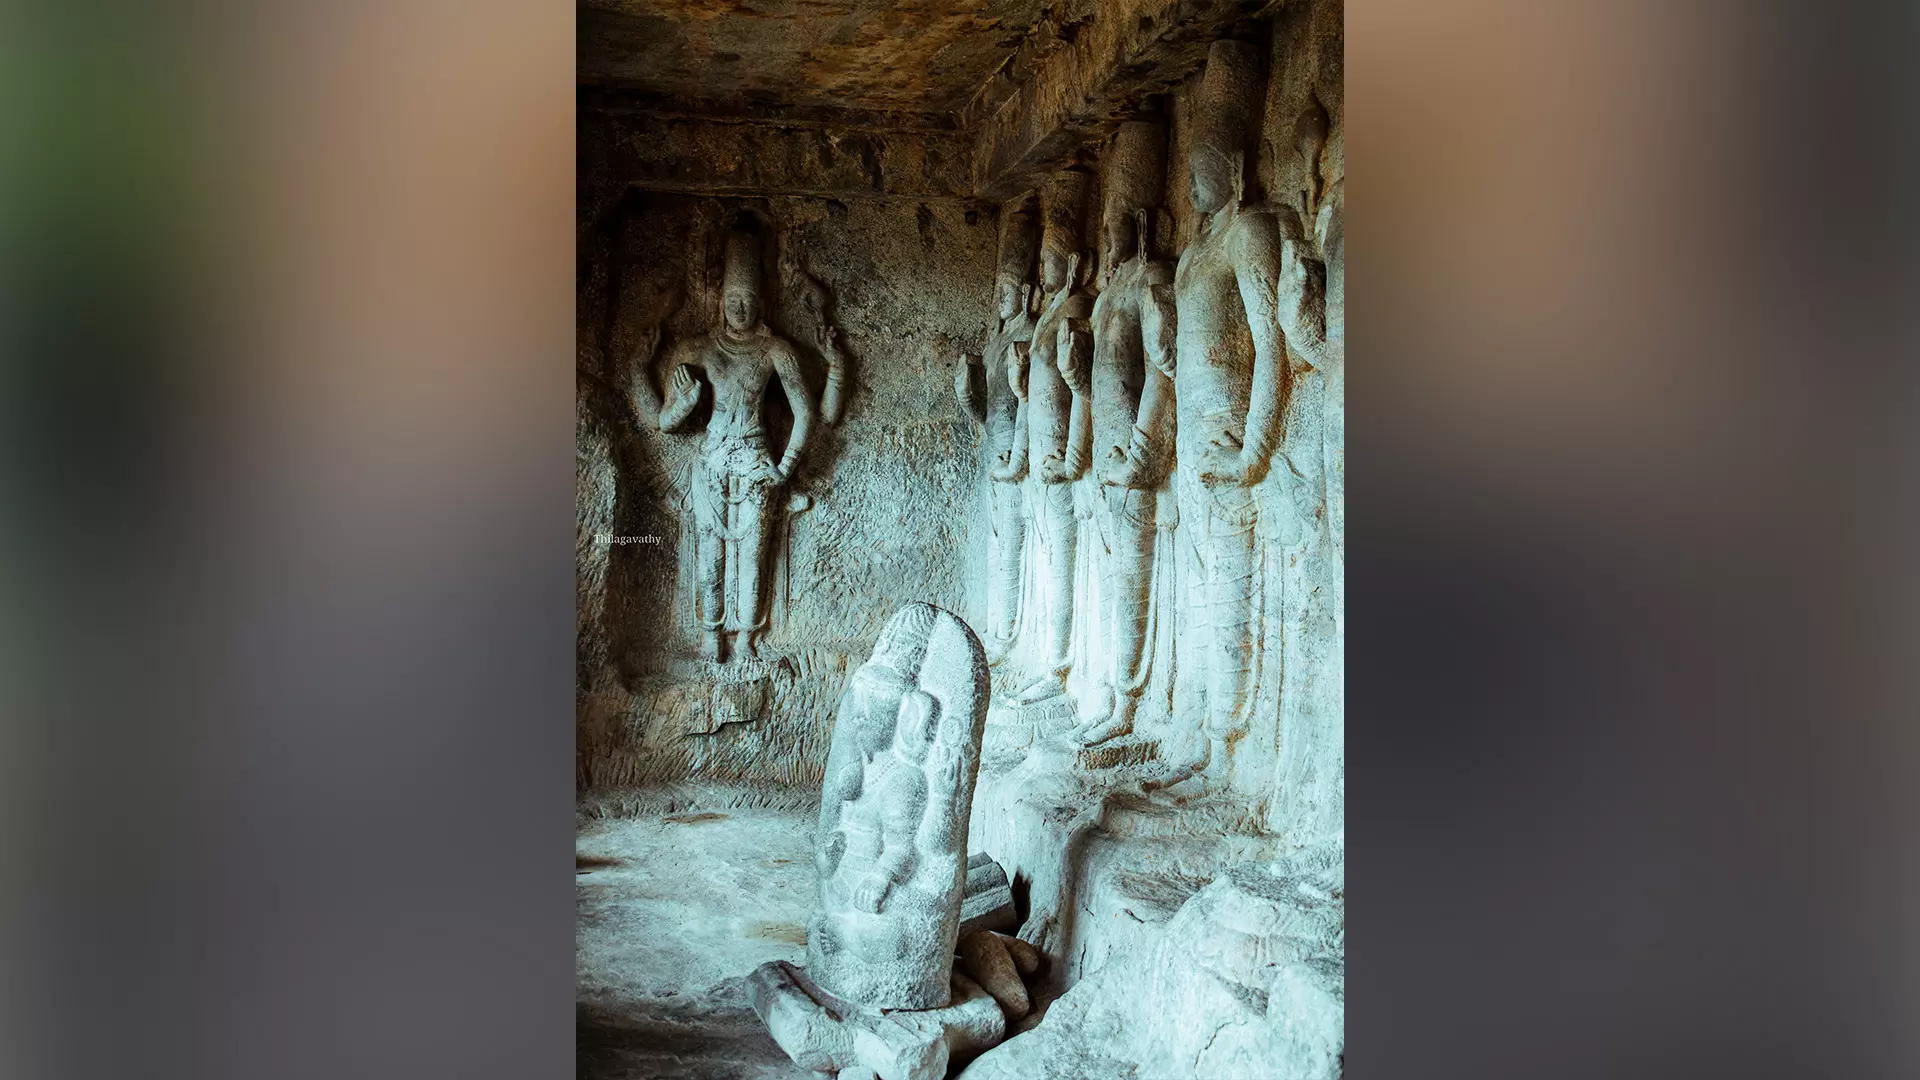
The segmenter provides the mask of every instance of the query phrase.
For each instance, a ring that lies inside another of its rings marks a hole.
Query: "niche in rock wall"
[[[980,289],[993,253],[993,220],[958,202],[706,197],[636,192],[610,224],[605,387],[592,404],[605,419],[616,492],[608,533],[633,539],[607,550],[604,622],[610,660],[598,707],[582,709],[582,757],[590,788],[626,788],[696,781],[805,789],[819,781],[837,692],[893,610],[914,599],[966,611],[972,526],[965,509],[977,479],[977,435],[951,395],[951,371],[960,352],[985,332]]]

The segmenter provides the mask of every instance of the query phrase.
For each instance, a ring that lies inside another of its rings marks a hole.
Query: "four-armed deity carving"
[[[726,238],[723,284],[723,325],[713,332],[678,342],[667,354],[667,392],[658,418],[661,431],[683,431],[709,387],[713,402],[693,493],[697,585],[696,610],[706,658],[717,661],[725,657],[728,636],[736,653],[754,656],[758,636],[766,629],[768,560],[780,499],[807,448],[815,417],[815,406],[793,345],[767,328],[761,302],[760,240],[755,234],[736,230]],[[793,412],[792,428],[778,461],[770,453],[763,412],[766,390],[776,378]]]

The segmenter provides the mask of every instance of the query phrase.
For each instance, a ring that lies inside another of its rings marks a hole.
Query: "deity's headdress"
[[[1129,215],[1136,210],[1156,207],[1161,203],[1166,171],[1166,140],[1164,125],[1156,120],[1129,120],[1121,125],[1106,156],[1105,185],[1103,219]]]
[[[1032,273],[1038,245],[1038,223],[1031,196],[1022,196],[1003,205],[1000,210],[998,259],[996,270],[997,275],[1022,282],[1028,281]]]
[[[761,288],[760,237],[750,232],[737,228],[728,233],[725,244],[723,276],[723,293],[738,288],[749,289],[757,295]]]
[[[1251,137],[1255,112],[1261,95],[1259,49],[1251,43],[1222,38],[1212,43],[1199,90],[1191,111],[1194,150],[1207,149],[1228,157],[1245,153]]]
[[[1042,191],[1042,207],[1043,225],[1041,251],[1043,260],[1057,260],[1063,268],[1069,256],[1081,250],[1079,240],[1082,209],[1090,178],[1087,172],[1077,169],[1066,169],[1054,174],[1049,178]]]

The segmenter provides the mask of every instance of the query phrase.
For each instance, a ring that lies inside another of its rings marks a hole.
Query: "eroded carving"
[[[869,661],[853,673],[840,705],[825,775],[816,848],[819,907],[808,929],[808,973],[835,996],[875,1009],[932,1009],[946,1006],[967,870],[965,844],[987,702],[987,674],[982,645],[963,621],[941,609],[915,602],[889,620]]]
[[[1017,352],[1008,378],[1025,405],[1027,445],[1014,451],[1033,463],[1034,521],[1046,557],[1041,576],[1046,606],[1040,654],[1045,668],[1040,676],[1013,696],[1016,703],[1029,704],[1062,694],[1072,662],[1070,650],[1074,613],[1074,570],[1079,538],[1072,485],[1087,471],[1091,442],[1090,387],[1092,295],[1086,287],[1092,266],[1080,250],[1080,214],[1090,177],[1083,171],[1071,169],[1054,174],[1042,192],[1041,288],[1046,301],[1035,325],[1025,364]]]
[[[816,411],[792,344],[766,327],[761,296],[761,241],[756,233],[737,227],[726,238],[722,295],[723,323],[719,330],[676,343],[667,355],[667,387],[658,422],[664,432],[683,432],[710,388],[713,406],[692,488],[697,583],[695,613],[703,634],[703,655],[712,661],[726,658],[726,636],[731,636],[734,654],[752,657],[767,620],[766,584],[771,541],[785,490],[808,444]],[[792,409],[793,425],[778,463],[770,456],[762,409],[767,387],[776,377]]]
[[[994,295],[995,325],[980,356],[965,355],[955,371],[955,391],[966,412],[984,426],[991,468],[992,536],[988,556],[988,603],[986,647],[989,664],[997,664],[1009,654],[1018,628],[1026,526],[1025,499],[1021,484],[1026,471],[1026,409],[1008,372],[1024,365],[1034,330],[1030,283],[1038,237],[1037,221],[1030,205],[1025,201],[1002,208]]]
[[[1278,438],[1289,363],[1306,364],[1298,353],[1289,353],[1282,331],[1283,311],[1295,326],[1310,303],[1307,260],[1290,239],[1298,224],[1294,213],[1245,203],[1244,190],[1252,107],[1259,95],[1259,55],[1253,46],[1234,40],[1213,43],[1195,107],[1189,178],[1194,209],[1205,216],[1195,238],[1179,259],[1174,285],[1177,314],[1175,387],[1182,447],[1199,450],[1192,466],[1202,494],[1205,580],[1202,585],[1206,633],[1207,701],[1204,731],[1176,777],[1224,757],[1224,743],[1245,731],[1260,641],[1251,614],[1259,566],[1256,544],[1257,510],[1252,490],[1267,474]]]
[[[1104,626],[1109,637],[1107,670],[1101,673],[1099,692],[1105,707],[1081,733],[1089,746],[1128,734],[1151,671],[1146,658],[1153,636],[1152,593],[1158,494],[1173,460],[1168,421],[1172,411],[1176,314],[1172,286],[1173,266],[1153,258],[1152,210],[1159,204],[1165,169],[1165,128],[1154,120],[1123,123],[1112,146],[1102,218],[1101,291],[1093,307],[1092,418],[1094,446],[1105,450],[1098,478],[1103,491],[1097,523],[1107,557]]]

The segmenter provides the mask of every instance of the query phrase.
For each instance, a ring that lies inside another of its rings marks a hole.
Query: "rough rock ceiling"
[[[578,66],[581,84],[640,91],[690,103],[957,113],[1013,52],[1048,5],[1040,0],[580,0]]]

